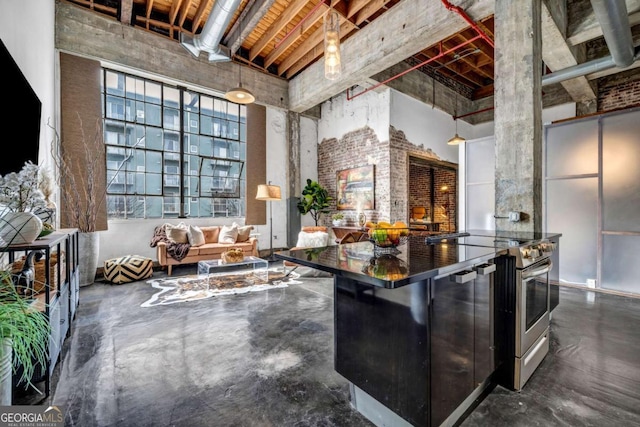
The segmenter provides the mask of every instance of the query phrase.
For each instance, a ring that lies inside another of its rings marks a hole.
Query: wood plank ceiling
[[[401,0],[241,0],[222,37],[221,44],[230,48],[233,60],[288,80],[323,57],[323,16],[331,7],[340,14],[342,42],[382,15]],[[425,73],[445,83],[469,99],[478,99],[493,95],[494,66],[493,47],[482,38],[468,43],[478,32],[468,27],[458,33],[407,58],[406,62],[416,67],[416,71]],[[214,0],[66,0],[130,25],[159,34],[179,42],[181,32],[194,37],[201,32],[214,5]],[[477,24],[493,40],[493,16]],[[468,44],[447,54],[441,53],[463,43]]]

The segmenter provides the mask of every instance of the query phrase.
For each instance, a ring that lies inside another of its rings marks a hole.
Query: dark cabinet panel
[[[474,388],[479,386],[482,383],[495,371],[496,362],[495,364],[493,325],[493,295],[492,272],[495,268],[494,264],[486,265],[478,271],[478,275],[474,282]],[[489,273],[485,273],[480,270],[489,270]]]
[[[433,298],[431,310],[431,404],[432,412],[431,425],[439,425],[470,395],[474,388],[474,310],[474,279],[463,283],[457,283],[452,280],[456,274],[433,280]]]
[[[336,277],[335,349],[336,353],[335,363],[336,371],[378,401],[415,426],[427,426],[429,422],[428,406],[429,402],[429,344],[428,331],[429,281],[419,282],[396,289],[386,289],[362,284],[343,277]]]

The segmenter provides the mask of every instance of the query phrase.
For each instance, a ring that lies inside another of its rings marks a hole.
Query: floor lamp
[[[260,200],[269,202],[282,200],[281,199],[281,190],[279,186],[273,185],[269,182],[268,184],[264,184],[258,185],[256,200]],[[271,262],[276,260],[273,254],[273,224],[272,209],[272,205],[273,204],[269,203],[270,232],[270,254],[266,259]]]

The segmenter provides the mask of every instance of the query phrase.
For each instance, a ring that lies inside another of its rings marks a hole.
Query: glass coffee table
[[[218,277],[238,273],[245,273],[253,278],[256,283],[268,283],[268,261],[264,259],[252,256],[245,256],[242,261],[234,263],[222,263],[221,259],[212,260],[198,261],[198,276],[205,276],[208,278]]]

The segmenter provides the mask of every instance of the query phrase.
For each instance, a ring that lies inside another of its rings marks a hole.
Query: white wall
[[[543,109],[542,112],[542,121],[543,125],[549,124],[554,121],[570,118],[576,116],[576,107],[575,103],[567,103]],[[474,138],[466,138],[469,140],[474,139],[478,139],[494,135],[494,121],[490,121],[473,126],[472,134]]]
[[[458,162],[458,147],[448,145],[447,141],[453,137],[456,132],[456,124],[451,115],[397,91],[392,89],[391,92],[390,123],[396,130],[403,131],[407,139],[415,145],[423,145],[425,149],[431,149],[440,159],[454,163]],[[473,134],[473,126],[458,119],[458,135],[467,138]]]
[[[287,114],[285,110],[267,107],[266,112],[266,126],[267,180],[281,187],[282,201],[267,202],[267,226],[257,226],[259,234],[259,249],[269,249],[271,244],[270,239],[269,206],[270,202],[273,218],[273,248],[280,248],[287,245],[287,199],[289,198],[287,180],[288,151],[287,146]],[[255,197],[255,194],[251,194],[252,189],[248,189],[247,197]],[[247,142],[247,149],[250,150],[250,142]]]
[[[306,179],[318,180],[318,150],[317,148],[319,139],[318,132],[318,120],[305,117],[301,117],[300,122],[300,187],[300,193],[306,185]],[[315,223],[310,215],[303,215],[301,218],[301,226],[313,226]],[[295,194],[294,197],[300,197],[302,194]]]
[[[324,139],[335,138],[339,139],[347,133],[367,126],[372,128],[380,141],[389,141],[389,118],[391,89],[385,89],[380,91],[370,91],[351,100],[347,100],[345,92],[321,104],[321,119],[318,123],[318,144]]]
[[[40,130],[39,164],[53,170],[50,158],[50,144],[54,134],[47,125],[48,118],[54,126],[57,121],[55,45],[55,2],[38,0],[1,0],[0,5],[0,37],[42,103]],[[15,140],[11,145],[19,144],[19,140]],[[19,128],[10,133],[19,132]]]

